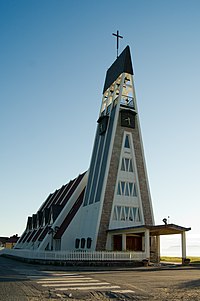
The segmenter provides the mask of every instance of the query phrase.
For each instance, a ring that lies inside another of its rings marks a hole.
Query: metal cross
[[[119,31],[117,29],[117,34],[113,33],[111,34],[114,35],[117,39],[117,57],[118,59],[118,54],[119,42],[119,38],[123,38],[123,37],[119,35]]]

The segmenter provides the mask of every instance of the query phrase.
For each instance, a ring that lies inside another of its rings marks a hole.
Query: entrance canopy
[[[168,224],[164,225],[146,225],[133,227],[121,228],[109,230],[107,231],[110,233],[116,232],[117,233],[137,233],[141,231],[143,232],[146,229],[148,229],[150,233],[151,236],[169,235],[174,234],[180,234],[187,231],[191,230],[191,228],[188,228],[173,224]]]
[[[150,239],[152,237],[156,237],[156,247],[157,251],[156,252],[158,260],[159,262],[160,254],[160,236],[163,235],[181,234],[182,256],[182,262],[186,261],[186,239],[185,232],[192,229],[172,224],[166,224],[162,225],[147,225],[132,227],[113,229],[108,231],[109,236],[110,236],[113,243],[112,248],[115,250],[120,250],[127,251],[125,250],[141,251],[145,252],[147,258],[149,259],[151,254],[155,253],[155,250],[152,249]]]
[[[183,232],[191,230],[191,228],[187,228],[173,224],[168,224],[164,225],[160,225],[150,226],[145,227],[150,230],[151,235],[157,236],[160,235],[164,235],[179,234],[183,233]]]

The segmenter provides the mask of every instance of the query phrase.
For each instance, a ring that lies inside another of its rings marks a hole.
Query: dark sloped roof
[[[38,211],[37,214],[37,222],[40,227],[42,225],[42,221],[43,213],[42,211]]]
[[[27,233],[25,231],[20,238],[18,242],[19,243],[21,243],[23,239]]]
[[[67,228],[78,211],[80,207],[83,202],[84,195],[85,191],[85,187],[83,190],[69,212],[62,223],[59,229],[54,236],[54,239],[60,239]]]
[[[49,200],[45,207],[46,208],[50,208],[53,203],[54,203],[56,199],[58,194],[59,194],[60,189],[59,189],[55,190],[55,191],[52,195],[52,196]]]
[[[31,230],[32,228],[32,217],[30,216],[28,216],[27,225],[26,229]]]
[[[43,217],[45,221],[45,226],[47,224],[49,220],[50,208],[45,208],[43,212]]]
[[[51,209],[52,219],[53,217],[53,222],[54,222],[60,213],[63,208],[63,206],[62,205],[58,205],[54,204],[56,205],[52,205]]]
[[[30,242],[34,235],[35,235],[36,231],[36,229],[32,230],[32,231],[27,240],[27,242]]]
[[[39,210],[42,211],[44,208],[44,206],[45,208],[48,203],[50,199],[51,200],[53,193],[50,193],[46,200],[45,200]]]
[[[118,77],[121,74],[125,72],[133,75],[133,71],[131,57],[130,50],[129,46],[127,46],[120,55],[111,66],[107,71],[106,76],[103,92],[104,93]]]
[[[31,231],[28,231],[24,237],[22,241],[22,243],[26,243],[25,242],[30,235],[31,235]]]
[[[77,178],[72,181],[72,184],[68,190],[65,196],[61,201],[60,204],[62,204],[64,207],[74,192],[77,188],[84,176],[86,172],[83,172],[85,173],[79,175]]]
[[[33,214],[32,217],[32,224],[33,228],[37,228],[37,214]]]
[[[67,188],[68,184],[64,185],[59,189],[59,190],[57,194],[55,199],[54,200],[54,204],[59,203],[59,201],[62,195],[66,188]]]
[[[72,180],[70,180],[67,184],[56,190],[48,196],[48,197],[39,210],[44,212],[48,207],[48,209],[52,207],[52,205],[60,205],[64,206],[67,202],[68,200],[76,189],[79,183],[80,183],[86,172],[84,172]]]
[[[74,179],[67,184],[58,189],[54,192],[49,195],[40,208],[37,213],[30,216],[28,218],[26,230],[20,240],[23,243],[37,240],[42,241],[48,232],[48,226],[50,219],[51,214],[54,222],[66,204],[77,188],[84,176],[86,172],[84,172]],[[45,227],[41,227],[44,225],[45,220]],[[78,205],[75,202],[76,206],[74,208]],[[79,200],[80,203],[80,199]]]
[[[42,241],[47,234],[48,232],[48,226],[46,226],[41,233],[38,239],[40,241]]]
[[[33,242],[35,242],[41,233],[43,229],[44,228],[39,228],[35,234],[32,239]]]
[[[43,212],[43,216],[42,220],[46,219],[45,220],[45,225],[49,223],[50,219],[50,215],[52,212],[53,216],[53,222],[57,218],[59,214],[70,198],[74,192],[77,188],[84,176],[86,172],[85,172],[81,174],[76,178],[70,181],[68,184],[64,185],[59,189],[58,189],[53,193],[49,195],[49,196],[42,207],[40,209],[40,213],[41,211]]]

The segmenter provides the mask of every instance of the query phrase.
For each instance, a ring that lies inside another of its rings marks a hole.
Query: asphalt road
[[[186,267],[175,267],[171,266],[163,268],[152,268],[154,267],[122,270],[111,270],[107,269],[95,271],[88,268],[82,269],[81,271],[73,267],[59,267],[28,264],[2,257],[0,257],[0,301],[22,301],[26,300],[30,301],[63,300],[82,300],[93,301],[99,300],[106,301],[111,300],[115,301],[138,300],[144,300],[175,301],[179,300],[184,301],[193,301],[200,300],[200,268]]]

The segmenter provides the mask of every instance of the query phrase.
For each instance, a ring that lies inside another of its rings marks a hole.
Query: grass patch
[[[160,260],[162,261],[169,262],[182,262],[182,258],[180,257],[175,257],[161,256]]]
[[[161,256],[160,260],[162,261],[169,262],[182,262],[182,258],[180,257],[175,257]],[[200,264],[200,257],[195,257],[189,256],[186,258],[189,258],[191,263],[193,263]]]

